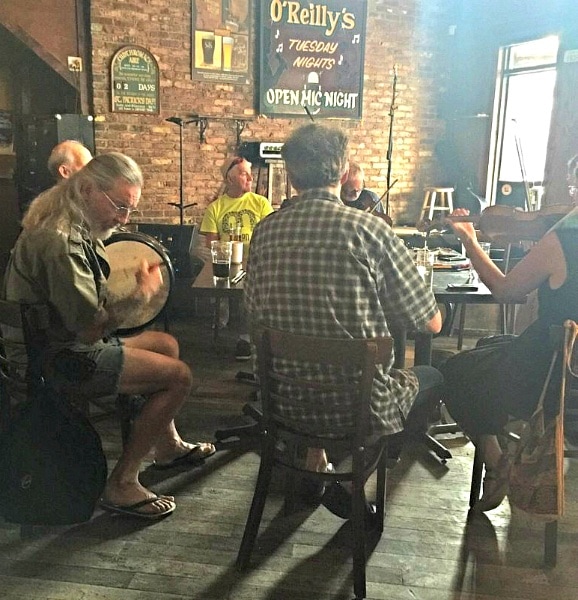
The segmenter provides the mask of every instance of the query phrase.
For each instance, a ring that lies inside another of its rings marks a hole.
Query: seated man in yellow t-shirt
[[[267,198],[251,191],[252,183],[251,163],[241,157],[235,157],[225,162],[223,166],[223,174],[225,185],[224,193],[220,196],[207,207],[202,221],[200,230],[205,236],[207,246],[210,247],[211,241],[220,239],[229,240],[231,235],[237,235],[240,229],[241,239],[244,243],[244,255],[247,256],[250,241],[254,227],[263,218],[274,211]],[[237,360],[248,360],[250,356],[249,334],[242,333],[237,344],[236,355]]]

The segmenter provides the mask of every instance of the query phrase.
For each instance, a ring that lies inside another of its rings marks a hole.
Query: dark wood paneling
[[[55,59],[64,65],[67,65],[67,55],[78,55],[76,0],[60,0],[56,2],[49,0],[3,0],[0,4],[0,22],[16,34],[17,31],[24,32],[26,36],[34,40],[46,55]]]
[[[89,62],[90,56],[88,49],[88,24],[86,18],[86,0],[62,0],[56,3],[45,0],[4,0],[0,4],[0,24],[11,34],[30,49],[56,73],[70,85],[80,91],[79,108],[85,115],[91,112],[91,94],[88,82],[91,71]],[[68,56],[80,56],[84,63],[82,72],[76,73],[68,70]]]

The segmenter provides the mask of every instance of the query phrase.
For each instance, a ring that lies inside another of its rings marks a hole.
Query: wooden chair
[[[49,324],[49,310],[45,304],[29,305],[11,301],[0,300],[0,432],[8,426],[14,405],[27,399],[30,385],[34,385],[38,377],[41,377],[40,368],[27,372],[26,365],[32,355],[31,348],[33,344],[43,344],[41,339]],[[123,445],[128,441],[131,426],[137,412],[138,397],[119,395],[116,402]],[[24,339],[20,341],[7,337],[5,331],[7,327],[18,329],[24,332]],[[79,408],[89,415],[88,401],[77,398]]]
[[[369,429],[371,392],[376,365],[389,363],[393,342],[391,338],[368,339],[322,339],[298,335],[266,328],[257,339],[258,369],[262,403],[261,436],[262,446],[261,461],[254,494],[236,564],[240,571],[248,566],[257,536],[271,479],[273,469],[278,466],[286,471],[285,512],[290,512],[294,505],[293,491],[296,476],[305,476],[321,482],[344,481],[352,483],[352,526],[354,592],[357,599],[364,598],[366,593],[366,500],[364,486],[371,474],[377,470],[376,512],[372,530],[380,535],[383,530],[386,480],[387,438],[382,435],[369,446],[366,433]],[[287,385],[306,394],[335,393],[348,394],[357,409],[352,410],[353,422],[351,426],[333,435],[304,430],[300,422],[289,422],[274,409],[278,402],[292,402],[277,387]],[[335,383],[323,383],[302,375],[282,374],[274,370],[274,362],[280,359],[311,363],[325,368],[356,369],[360,375],[352,380]],[[351,469],[334,473],[311,472],[298,465],[297,459],[298,449],[324,448],[329,452],[347,452],[352,458]],[[282,453],[277,450],[282,441],[285,449]]]
[[[553,348],[553,365],[558,365],[562,372],[560,378],[562,401],[562,406],[568,407],[565,413],[574,412],[578,402],[578,378],[571,372],[569,365],[578,363],[578,345],[574,346],[574,341],[570,336],[570,332],[575,325],[571,320],[563,327],[550,327],[550,337]],[[557,560],[557,536],[558,520],[545,522],[544,549],[544,563],[546,567],[555,567]],[[483,459],[480,452],[476,449],[473,463],[469,505],[471,510],[480,497],[481,486],[484,466]],[[564,450],[564,458],[578,458],[578,451],[572,450]],[[519,442],[519,436],[511,432],[506,432],[506,436],[509,441]],[[550,385],[551,373],[549,373],[544,384],[546,386]],[[558,356],[563,357],[561,361],[556,360]]]
[[[32,383],[27,376],[26,368],[29,339],[32,331],[42,331],[48,327],[48,310],[45,305],[33,306],[23,305],[15,302],[0,300],[0,430],[4,431],[8,426],[12,412],[13,404],[27,400],[28,386]],[[7,327],[21,329],[24,333],[25,339],[21,341],[9,339],[5,333]]]
[[[40,382],[32,376],[33,371],[27,371],[26,366],[29,353],[29,347],[33,333],[44,331],[48,326],[48,308],[44,305],[30,306],[12,302],[0,300],[0,435],[8,429],[15,410],[18,404],[25,401],[32,386]],[[16,341],[7,337],[6,327],[21,329],[24,333],[24,340]],[[27,538],[32,536],[34,532],[34,526],[28,525],[20,525],[20,532],[21,538]]]

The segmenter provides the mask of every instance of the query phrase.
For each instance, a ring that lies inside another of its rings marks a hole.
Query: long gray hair
[[[84,212],[86,205],[85,190],[90,184],[103,191],[110,190],[118,179],[123,180],[130,184],[142,187],[143,179],[141,169],[133,159],[119,152],[110,152],[96,157],[69,179],[65,180],[42,193],[31,203],[22,221],[23,229],[44,228],[57,230],[65,233],[69,231],[72,226],[81,224],[84,220]]]

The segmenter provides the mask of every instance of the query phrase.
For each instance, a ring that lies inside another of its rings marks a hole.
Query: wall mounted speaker
[[[517,208],[526,209],[526,194],[524,182],[515,182],[499,181],[497,185],[496,196],[496,204]]]

